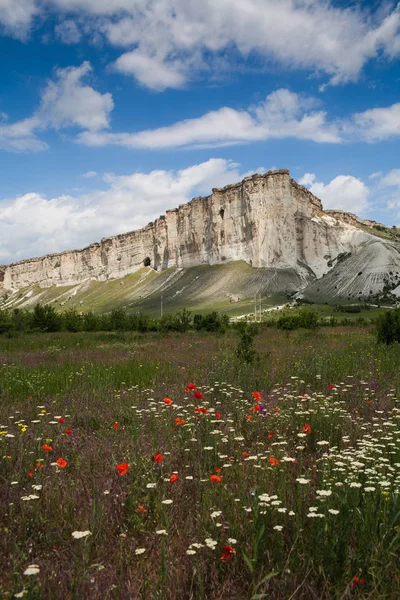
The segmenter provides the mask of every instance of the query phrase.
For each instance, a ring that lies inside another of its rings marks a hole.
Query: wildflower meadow
[[[400,595],[400,345],[378,346],[373,329],[365,327],[338,328],[313,331],[262,330],[255,339],[256,360],[248,365],[236,354],[237,339],[231,331],[219,335],[195,332],[178,334],[84,333],[35,334],[0,340],[0,528],[0,598],[50,599],[149,599],[237,600],[280,599],[398,599]]]

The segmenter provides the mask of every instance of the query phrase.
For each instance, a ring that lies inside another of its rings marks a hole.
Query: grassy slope
[[[274,293],[274,286],[279,288],[281,282],[287,281],[290,289],[294,289],[294,273],[280,274],[278,278],[275,272],[267,269],[255,269],[243,262],[235,262],[224,265],[209,266],[205,265],[183,270],[171,268],[159,273],[149,268],[144,268],[122,279],[104,282],[90,281],[75,286],[51,287],[43,290],[36,286],[21,290],[9,297],[3,306],[12,308],[32,306],[38,302],[51,303],[62,310],[75,306],[83,311],[93,310],[98,313],[121,307],[134,311],[144,311],[154,316],[160,315],[161,293],[163,297],[164,314],[173,313],[185,308],[201,313],[216,310],[227,313],[233,316],[251,312],[254,308],[254,294],[261,289],[264,307],[285,302],[285,296]],[[240,298],[238,302],[231,302],[230,297]],[[272,287],[270,294],[266,292]]]

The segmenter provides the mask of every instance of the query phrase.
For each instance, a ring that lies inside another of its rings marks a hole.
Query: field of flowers
[[[88,334],[35,335],[0,341],[0,598],[50,599],[155,599],[254,600],[263,598],[289,600],[370,598],[397,600],[400,596],[400,347],[377,347],[371,330],[338,328],[311,333],[264,330],[256,340],[260,361],[253,366],[242,365],[234,355],[236,340],[231,332],[223,336],[185,334],[166,337]]]

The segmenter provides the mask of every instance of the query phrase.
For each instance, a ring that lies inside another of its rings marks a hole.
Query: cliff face
[[[306,189],[291,179],[286,169],[246,178],[240,183],[213,190],[210,196],[193,200],[172,210],[140,230],[108,238],[81,250],[69,251],[21,261],[0,268],[0,280],[5,290],[16,290],[38,283],[41,287],[76,284],[89,279],[103,281],[122,277],[148,265],[159,271],[171,267],[189,267],[205,264],[213,265],[231,261],[243,260],[255,267],[297,270],[309,279],[321,277],[329,268],[328,263],[340,253],[348,251],[371,236],[334,215],[324,213],[321,202]]]

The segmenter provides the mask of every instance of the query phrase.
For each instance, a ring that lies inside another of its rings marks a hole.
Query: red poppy
[[[34,473],[33,469],[31,469],[33,468],[29,469],[28,474],[28,476],[32,478]]]
[[[221,561],[228,562],[230,561],[233,555],[235,555],[236,551],[232,546],[228,545],[227,545],[223,547],[222,553],[220,559]]]
[[[252,420],[252,415],[249,415],[245,418],[249,421]]]
[[[328,387],[330,389],[335,389],[335,385],[331,384],[329,384]]]
[[[143,505],[139,505],[136,512],[145,513],[147,512],[147,510]]]
[[[27,400],[31,401],[29,400],[32,400],[32,396],[29,396],[28,395]]]
[[[216,412],[215,415],[216,418],[218,419],[222,418],[222,415],[218,412]]]
[[[204,397],[202,393],[197,391],[194,392],[194,397],[197,399],[202,399]]]
[[[206,414],[208,411],[208,409],[204,407],[201,407],[201,412],[202,414]]]
[[[279,408],[276,408],[274,412],[276,413],[274,414],[278,414],[279,412]]]
[[[267,439],[271,439],[273,437],[274,433],[273,432],[269,432],[267,437],[269,438]]]
[[[50,446],[46,444],[43,444],[42,447],[43,450],[47,452],[52,452],[53,450],[54,449]]]
[[[64,418],[60,417],[58,420],[58,422],[62,424],[63,422],[64,424]]]
[[[186,422],[182,419],[178,417],[175,420],[176,425],[184,425],[185,423]]]
[[[114,430],[117,430],[119,425],[119,424],[118,422],[114,422],[113,425]]]
[[[363,585],[365,584],[365,580],[356,576],[353,578],[352,587],[354,588],[358,586],[359,585]]]
[[[221,473],[222,471],[222,469],[220,468],[216,468],[214,469],[215,473]]]
[[[171,405],[173,402],[170,398],[166,397],[165,396],[164,400],[163,400],[166,405]]]
[[[160,464],[163,460],[162,454],[159,452],[158,452],[154,455],[153,460],[158,464]]]
[[[129,470],[129,465],[126,463],[121,463],[116,466],[116,470],[119,472],[120,476],[124,476]]]
[[[170,476],[170,484],[174,484],[175,482],[179,480],[179,476],[177,474],[173,473]]]
[[[366,402],[370,407],[372,404],[373,403],[369,400],[366,400]]]
[[[248,452],[244,451],[242,452],[242,456],[246,458],[250,456],[250,454]]]
[[[258,392],[252,392],[252,395],[254,399],[258,402],[259,401],[261,401],[261,394]]]
[[[199,407],[195,407],[195,409],[194,409],[196,413],[201,413],[201,408]]]
[[[73,433],[73,430],[69,429],[66,429],[65,432],[65,434],[70,435]]]
[[[270,456],[269,461],[272,466],[275,466],[279,464],[279,460],[273,457],[271,457]]]
[[[222,477],[215,474],[212,474],[210,477],[210,481],[214,482],[215,483],[220,483],[222,481]]]
[[[261,410],[261,408],[259,404],[255,404],[254,409],[255,412],[259,413]]]
[[[45,466],[41,463],[40,462],[36,463],[36,468],[39,469],[43,469],[44,467]]]
[[[188,386],[189,389],[192,390],[196,390],[197,388],[197,386],[193,383],[189,383]]]
[[[312,430],[311,426],[307,423],[303,425],[302,431],[307,434],[310,434]]]
[[[67,466],[67,461],[61,457],[56,461],[56,462],[59,467],[64,468]]]

